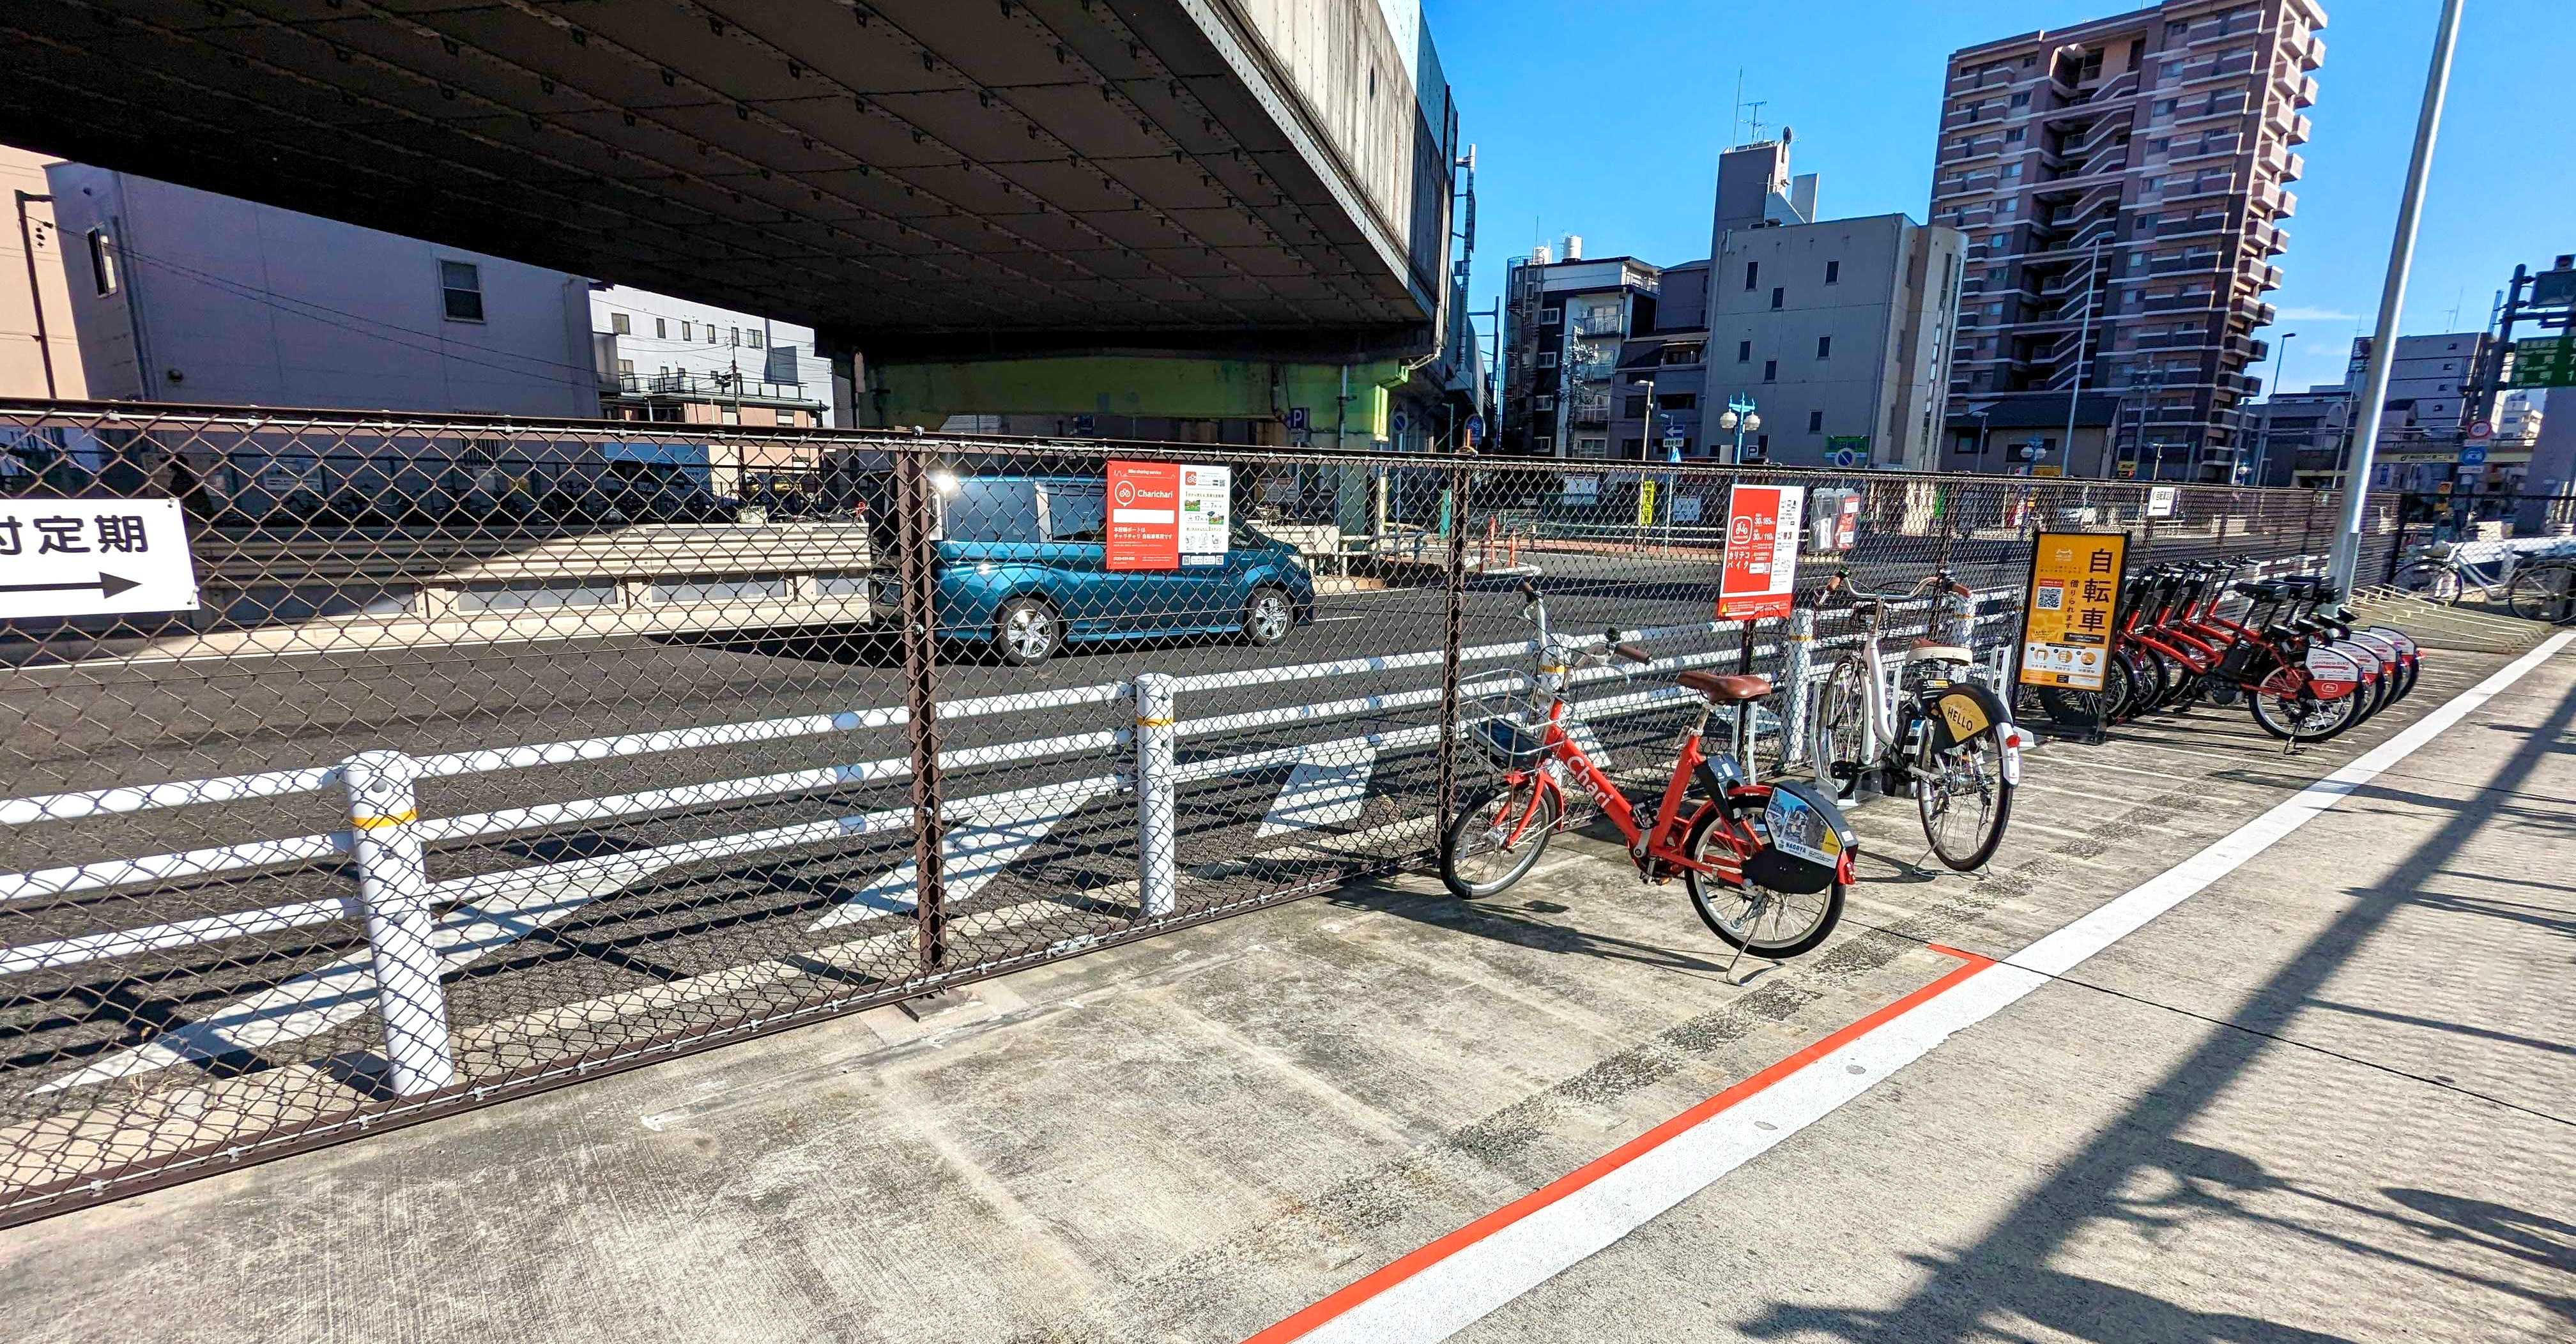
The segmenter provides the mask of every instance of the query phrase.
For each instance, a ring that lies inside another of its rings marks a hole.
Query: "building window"
[[[1839,282],[1839,260],[1830,260],[1826,263],[1824,279],[1825,284],[1834,284]]]
[[[1556,404],[1556,394],[1536,394],[1533,398],[1533,404],[1534,410],[1544,412],[1554,411]]]
[[[1659,409],[1667,411],[1690,410],[1697,408],[1697,394],[1682,393],[1680,394],[1666,394],[1657,396],[1656,403]]]
[[[1749,363],[1751,354],[1751,340],[1740,340],[1738,350],[1738,363]]]
[[[1531,441],[1534,453],[1552,455],[1554,451],[1554,441],[1551,435],[1535,435]]]
[[[1637,394],[1625,398],[1622,412],[1623,418],[1640,418],[1645,416],[1648,410],[1647,399],[1643,394]]]
[[[449,320],[483,322],[485,314],[477,264],[454,261],[443,261],[439,263],[444,316]]]
[[[2013,93],[2010,98],[2010,106],[2014,108],[2028,107],[2030,100],[2030,95],[2028,91]]]
[[[1756,289],[1758,276],[1758,261],[1747,261],[1745,272],[1744,289],[1749,292]]]
[[[1558,353],[1553,351],[1546,351],[1539,354],[1537,358],[1537,366],[1541,368],[1553,368],[1558,366],[1559,358]]]
[[[1827,335],[1818,337],[1816,357],[1820,360],[1830,358],[1831,344],[1831,337]]]
[[[611,317],[611,328],[613,333],[620,335],[627,335],[632,334],[631,320],[629,314],[612,312]]]
[[[102,297],[116,294],[119,284],[113,241],[103,228],[92,228],[86,233],[87,247],[92,269],[95,293]]]
[[[618,359],[617,368],[620,377],[630,379],[635,376],[635,365],[631,359]]]
[[[1561,322],[1563,310],[1561,306],[1542,308],[1540,315],[1540,319],[1543,325],[1555,325]]]
[[[654,318],[655,339],[667,339],[668,335],[667,319],[659,317]]]
[[[1783,309],[1785,300],[1785,287],[1774,287],[1771,292],[1770,308],[1775,311]]]
[[[764,336],[762,332],[756,329],[748,333],[748,346],[753,349],[764,349]]]
[[[1764,364],[1763,381],[1767,383],[1775,382],[1777,377],[1777,359],[1773,360],[1766,360]]]
[[[693,323],[684,319],[680,324],[680,339],[684,342],[694,341],[694,330]]]
[[[1823,426],[1823,412],[1819,410],[1811,410],[1808,418],[1807,429],[1810,434],[1821,433]]]

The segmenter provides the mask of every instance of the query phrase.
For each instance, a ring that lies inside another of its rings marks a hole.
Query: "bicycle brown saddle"
[[[1723,674],[1700,670],[1690,670],[1679,673],[1676,679],[1681,686],[1699,693],[1713,704],[1738,703],[1762,698],[1772,692],[1771,679],[1766,675],[1755,674],[1737,675]]]

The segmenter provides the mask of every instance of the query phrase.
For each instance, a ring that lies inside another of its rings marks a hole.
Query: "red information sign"
[[[1716,614],[1718,620],[1747,620],[1788,615],[1792,610],[1805,487],[1737,485],[1731,489],[1722,579]]]
[[[1105,567],[1111,571],[1176,570],[1180,565],[1180,466],[1176,463],[1111,461],[1107,463],[1108,514]]]

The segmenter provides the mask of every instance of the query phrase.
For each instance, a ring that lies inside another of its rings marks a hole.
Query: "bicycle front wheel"
[[[2517,618],[2563,624],[2576,620],[2576,565],[2541,565],[2528,568],[2516,574],[2508,590],[2507,609]]]
[[[1809,756],[1817,781],[1845,800],[1856,794],[1861,773],[1869,763],[1865,760],[1868,680],[1872,673],[1865,658],[1855,654],[1839,658],[1827,667],[1817,686],[1810,729]]]
[[[1439,868],[1445,885],[1455,896],[1468,899],[1495,896],[1526,876],[1545,850],[1560,817],[1557,795],[1543,788],[1535,774],[1519,784],[1488,792],[1464,805],[1443,832]]]
[[[1914,791],[1926,837],[1934,854],[1950,869],[1969,873],[1987,864],[2001,843],[2010,815],[2014,786],[2005,774],[2002,725],[1990,720],[1983,728],[1945,748],[1934,748],[1935,724],[1925,722],[1920,734],[1924,745],[1912,770]]]
[[[2403,592],[2447,605],[2456,604],[2460,595],[2459,574],[2445,561],[2423,560],[2411,563],[2401,568],[2391,580],[2393,586]]]

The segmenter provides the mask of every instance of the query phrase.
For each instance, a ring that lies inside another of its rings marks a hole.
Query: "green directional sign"
[[[2515,342],[2513,366],[2505,386],[2512,388],[2542,388],[2576,386],[2576,335],[2522,339]]]

